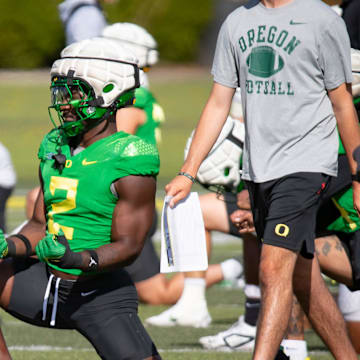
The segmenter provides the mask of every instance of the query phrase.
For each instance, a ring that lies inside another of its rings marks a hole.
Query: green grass
[[[45,79],[37,80],[34,76],[34,81],[0,81],[0,96],[3,106],[0,116],[0,139],[10,150],[18,177],[18,188],[30,188],[38,183],[37,171],[38,165],[37,152],[41,139],[52,127],[47,110],[50,100],[49,85]],[[211,81],[210,75],[205,72],[194,78],[185,73],[183,79],[178,76],[172,78],[169,70],[169,76],[151,77],[152,84],[151,88],[159,103],[164,109],[166,117],[162,130],[163,141],[159,148],[161,159],[161,167],[158,179],[160,188],[176,174],[183,161],[183,151],[186,141],[197,121],[210,91]]]

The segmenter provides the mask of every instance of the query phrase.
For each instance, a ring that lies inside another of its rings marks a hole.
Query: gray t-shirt
[[[352,78],[349,40],[344,22],[330,7],[318,0],[294,0],[290,3],[279,8],[267,8],[258,0],[250,0],[247,4],[233,11],[224,22],[219,34],[212,70],[215,82],[231,88],[242,87],[242,102],[246,126],[245,150],[243,160],[243,179],[261,182],[272,180],[295,172],[320,172],[336,176],[337,169],[338,138],[335,117],[326,91],[336,88],[344,82],[351,83]]]

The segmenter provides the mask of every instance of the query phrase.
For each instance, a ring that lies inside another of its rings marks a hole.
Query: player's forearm
[[[354,108],[349,106],[341,109],[336,110],[334,109],[337,121],[338,129],[342,142],[346,151],[350,166],[352,174],[356,173],[358,167],[360,166],[354,158],[354,150],[360,146],[360,130],[357,116],[356,112]]]
[[[12,243],[11,247],[10,245],[11,250],[9,256],[16,257],[27,257],[35,254],[35,247],[38,242],[44,237],[45,231],[45,224],[41,222],[36,221],[35,219],[31,219],[22,227],[18,233],[8,236],[6,240]]]
[[[360,134],[359,123],[356,111],[353,104],[351,84],[342,83],[339,87],[328,92],[336,119],[339,133],[343,144],[346,151],[350,166],[351,172],[354,174],[357,170],[359,164],[354,160],[353,155],[354,151],[360,144]]]
[[[137,257],[141,251],[143,246],[143,241],[135,241],[130,238],[125,238],[120,241],[102,246],[96,249],[91,253],[85,250],[86,251],[81,252],[82,258],[82,264],[80,268],[85,271],[89,271],[89,265],[91,262],[93,260],[97,261],[97,270],[105,270],[114,268],[119,267],[123,267],[128,265],[132,263]],[[94,254],[98,259],[90,259]]]
[[[195,176],[200,165],[212,147],[220,133],[228,115],[230,109],[231,101],[234,91],[234,89],[226,88],[218,84],[214,84],[212,91],[199,120],[188,155],[180,171],[186,172],[195,177]]]

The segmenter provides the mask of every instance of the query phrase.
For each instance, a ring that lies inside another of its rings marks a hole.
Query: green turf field
[[[4,105],[0,114],[0,140],[10,149],[18,176],[17,196],[23,194],[37,183],[37,168],[38,164],[36,156],[38,144],[42,137],[51,127],[47,112],[49,97],[48,85],[45,77],[25,74],[25,76],[5,77],[0,72],[0,96]],[[182,162],[184,145],[199,116],[210,90],[211,81],[207,71],[194,72],[184,67],[154,72],[150,77],[153,91],[165,111],[167,120],[163,127],[163,142],[160,147],[161,163],[161,171],[159,177],[159,197],[163,196],[162,187],[178,170]],[[148,331],[153,338],[164,359],[175,360],[181,359],[210,360],[250,359],[252,355],[245,353],[215,353],[202,350],[197,340],[201,336],[214,334],[229,327],[243,311],[244,299],[242,290],[232,290],[216,285],[207,292],[208,303],[213,322],[208,329],[197,329],[176,327],[168,329],[149,327]],[[1,312],[2,328],[14,359],[38,360],[42,359],[51,360],[83,359],[90,360],[98,358],[87,341],[83,337],[72,331],[43,329],[27,325]],[[312,360],[332,359],[320,339],[311,332],[307,332],[306,337]],[[241,243],[232,242],[224,245],[215,245],[211,262],[214,263],[241,253]],[[24,219],[24,212],[18,201],[8,212],[8,226],[11,230]],[[142,319],[159,313],[167,307],[140,305],[139,314]]]
[[[34,75],[32,79],[24,76],[25,79],[18,75],[9,79],[0,73],[0,97],[4,105],[0,117],[0,140],[8,147],[11,152],[18,175],[18,188],[30,188],[37,183],[37,168],[38,164],[37,155],[38,146],[42,138],[52,127],[47,110],[50,100],[49,86],[46,75],[42,74],[40,78]],[[197,121],[210,90],[211,80],[208,72],[204,70],[194,75],[194,71],[189,71],[185,67],[175,70],[158,71],[154,70],[155,74],[150,73],[151,88],[159,103],[164,109],[166,117],[162,130],[162,142],[159,147],[161,159],[161,168],[158,180],[160,188],[177,173],[183,159],[183,151],[186,141]]]

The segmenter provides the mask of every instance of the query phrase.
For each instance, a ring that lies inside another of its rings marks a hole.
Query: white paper
[[[176,272],[201,271],[207,270],[208,264],[204,224],[198,196],[197,192],[191,192],[187,198],[177,204],[174,208],[170,208],[169,203],[171,197],[165,196],[161,222],[161,260],[160,269],[161,273]]]

